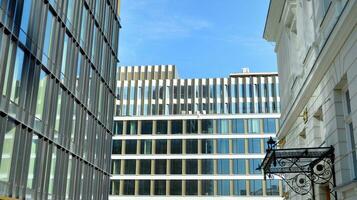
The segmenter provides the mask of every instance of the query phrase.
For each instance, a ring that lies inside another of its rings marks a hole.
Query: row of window
[[[156,86],[155,82],[150,86],[144,86],[144,87],[136,85],[134,81],[130,81],[130,87],[126,86],[120,87],[119,85],[117,88],[117,96],[119,100],[131,100],[140,99],[143,97],[144,100],[151,99],[168,99],[172,98],[177,99],[182,99],[189,98],[187,99],[198,98],[216,98],[220,99],[235,98],[242,98],[265,97],[265,98],[272,97],[276,97],[278,93],[279,83],[272,83],[242,84],[225,84],[224,86],[220,84],[212,85],[197,85],[165,86],[160,85]]]
[[[117,76],[118,80],[122,81],[127,80],[125,81],[136,80],[156,80],[163,79],[161,80],[170,79],[176,79],[177,77],[176,69],[175,65],[143,65],[141,66],[131,66],[119,67]]]
[[[243,175],[248,174],[261,174],[261,171],[257,169],[261,163],[262,159],[200,159],[202,160],[194,159],[174,159],[170,160],[162,159],[152,160],[148,159],[134,160],[118,160],[114,159],[112,162],[112,174],[116,175],[117,174],[125,175],[134,174],[146,175],[155,174],[160,175],[172,174],[176,175],[187,174],[195,175],[200,174],[222,175],[235,174],[239,174]]]
[[[115,112],[116,116],[151,115],[159,115],[182,114],[192,114],[196,113],[207,114],[229,114],[262,113],[276,113],[280,112],[280,102],[275,100],[269,102],[267,101],[263,102],[258,100],[257,102],[246,102],[242,101],[234,103],[235,102],[229,103],[180,103],[182,104],[174,103],[161,103],[159,102],[155,103],[151,102],[143,104],[138,103],[134,104],[134,102],[128,102],[131,104],[120,103],[116,105],[116,110]]]
[[[184,195],[223,196],[228,196],[232,195],[237,196],[260,196],[265,195],[272,196],[276,196],[280,194],[279,187],[279,181],[270,179],[264,180],[254,180],[249,180],[183,180],[136,180],[111,180],[111,194],[114,195],[171,195],[169,196],[178,195]],[[230,188],[231,184],[233,189],[231,192]]]
[[[154,154],[241,154],[252,153],[259,154],[264,153],[265,149],[267,149],[267,144],[268,138],[263,139],[257,138],[250,138],[246,139],[188,139],[184,140],[180,139],[173,139],[167,140],[163,139],[151,140],[147,140],[143,139],[139,140],[113,140],[112,154],[145,154],[149,155]]]
[[[236,134],[243,134],[248,133],[257,134],[264,133],[271,134],[275,134],[277,129],[278,123],[278,119],[272,118],[267,118],[263,119],[210,119],[194,120],[196,119],[188,120],[154,120],[132,121],[114,121],[114,135],[123,135],[124,133],[127,135],[131,135],[144,134],[169,134],[167,133],[176,134],[188,133],[191,134],[199,133],[210,134],[216,133],[223,134],[227,134],[231,133]]]

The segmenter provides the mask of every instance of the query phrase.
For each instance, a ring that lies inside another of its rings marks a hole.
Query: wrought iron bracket
[[[335,183],[334,154],[334,147],[301,148],[281,149],[276,149],[274,144],[270,141],[265,157],[258,169],[263,170],[264,176],[272,177],[273,175],[278,176],[296,193],[302,195],[311,195],[311,199],[315,199],[315,184],[329,184],[330,192],[330,196],[336,200],[337,200],[337,193],[332,190],[336,185]]]

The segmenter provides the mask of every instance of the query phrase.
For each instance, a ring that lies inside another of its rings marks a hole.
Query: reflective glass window
[[[150,180],[139,180],[139,195],[150,195]]]
[[[217,133],[221,133],[225,134],[229,132],[229,120],[217,120]]]
[[[124,161],[125,165],[124,167],[125,167],[124,173],[127,174],[135,174],[136,166],[136,160],[126,160]]]
[[[242,119],[233,119],[232,122],[232,133],[245,133],[244,124],[244,120]]]
[[[178,159],[174,159],[170,160],[171,164],[170,162],[170,174],[182,174],[182,160]]]
[[[157,195],[166,195],[166,181],[164,180],[155,180],[155,184],[153,185],[155,185],[154,194]]]
[[[137,145],[137,141],[135,140],[126,140],[125,143],[126,143],[125,146],[125,153],[128,154],[136,154]]]
[[[155,159],[155,174],[166,174],[166,160],[161,159],[157,159],[156,161]]]
[[[251,180],[253,179],[249,180],[250,184],[250,195],[257,195],[255,196],[261,195],[263,194],[262,187],[262,180]]]
[[[171,180],[170,183],[170,195],[181,195],[182,193],[182,181],[180,180]]]
[[[279,181],[276,179],[266,179],[266,194],[269,195],[279,195]]]
[[[112,154],[121,154],[122,148],[122,141],[120,140],[113,140]]]
[[[16,55],[16,59],[15,61],[13,74],[11,88],[10,99],[13,103],[17,104],[19,103],[21,82],[21,77],[23,68],[24,60],[24,52],[19,46],[17,49]]]
[[[245,153],[245,139],[232,139],[232,147],[233,153],[241,153],[241,154]]]
[[[262,132],[260,130],[260,119],[248,119],[248,133],[258,133]]]
[[[271,118],[269,119],[264,119],[263,122],[264,133],[276,133],[276,119],[271,119]]]
[[[217,139],[217,153],[222,154],[228,154],[229,152],[229,139]]]
[[[140,143],[140,153],[143,154],[151,154],[152,152],[152,140],[141,140]]]
[[[198,141],[196,140],[186,140],[186,154],[197,154],[198,150]]]
[[[186,195],[197,195],[198,185],[198,181],[196,180],[186,180]]]
[[[182,140],[178,139],[174,139],[176,140],[171,140],[171,154],[181,154],[182,152]]]
[[[153,122],[149,120],[145,120],[141,122],[141,134],[152,134],[152,132]]]
[[[261,159],[249,159],[249,173],[252,174],[261,174],[261,171],[256,169],[260,166],[261,162]]]
[[[247,194],[246,185],[246,180],[233,180],[233,191],[234,195],[241,196],[245,196]]]
[[[211,119],[203,119],[202,121],[201,119],[202,129],[202,133],[213,133],[213,120]]]
[[[198,131],[198,125],[197,120],[186,120],[186,133],[197,133]]]
[[[198,170],[198,161],[193,159],[189,159],[187,160],[186,161],[186,174],[196,174],[198,173],[197,168]]]
[[[114,129],[113,131],[115,135],[122,135],[123,131],[123,122],[121,121],[115,121],[114,124]]]
[[[137,121],[127,121],[127,129],[126,134],[129,135],[136,135],[137,133]]]
[[[135,180],[124,180],[123,183],[124,184],[123,189],[123,194],[126,195],[134,195],[135,191]]]
[[[249,138],[248,141],[248,153],[261,153],[261,139],[257,138]]]
[[[165,140],[156,140],[156,146],[155,153],[158,154],[166,154],[167,152],[167,141]]]
[[[207,195],[212,196],[214,193],[214,180],[201,180],[202,195]]]
[[[217,180],[217,194],[221,196],[226,196],[230,195],[230,180]]]
[[[220,174],[229,174],[230,172],[230,168],[229,159],[218,159],[217,162],[217,173]]]
[[[202,171],[201,169],[202,174],[213,174],[214,172],[214,160],[210,159],[202,159],[201,163],[202,162],[201,168],[202,166]]]
[[[167,134],[167,121],[165,120],[160,120],[156,122],[156,129],[157,127],[156,133],[159,134]]]
[[[170,133],[175,134],[182,134],[183,130],[182,132],[182,120],[172,120],[171,123],[172,132]]]
[[[246,174],[246,168],[245,159],[234,159],[233,162],[233,173],[236,174]]]
[[[151,174],[151,160],[145,160],[147,159],[143,160],[143,159],[139,161],[140,163],[140,174]]]
[[[214,153],[214,140],[210,139],[203,139],[201,140],[202,142],[201,146],[202,150],[202,154],[210,154]]]

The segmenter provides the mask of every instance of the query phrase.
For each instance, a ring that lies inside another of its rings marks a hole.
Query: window
[[[261,195],[263,194],[262,187],[262,180],[252,180],[252,179],[248,182],[250,182],[250,195]]]
[[[201,180],[202,195],[208,195],[212,196],[214,193],[214,181],[212,180]]]
[[[243,159],[234,159],[233,162],[233,173],[236,174],[246,174],[246,169],[245,160]]]
[[[197,195],[198,185],[198,181],[196,180],[186,180],[186,195]]]
[[[150,180],[139,180],[139,195],[150,195]]]
[[[275,196],[279,195],[279,181],[275,179],[266,179],[266,194],[269,195],[277,195]]]
[[[203,139],[201,140],[202,142],[202,154],[213,154],[214,152],[213,140],[207,139]]]
[[[110,194],[113,195],[119,195],[120,184],[120,180],[112,180],[111,183],[111,190]]]
[[[52,56],[49,55],[51,55],[53,31],[54,30],[53,15],[51,12],[52,11],[48,11],[46,26],[45,30],[43,47],[43,51],[44,55],[42,57],[42,61],[45,66],[47,66],[48,59]]]
[[[186,133],[197,133],[198,131],[198,125],[197,120],[186,120]]]
[[[198,141],[196,140],[186,140],[186,154],[197,154],[198,150],[197,151],[198,147]]]
[[[140,160],[140,174],[151,174],[151,160]]]
[[[28,30],[28,26],[30,17],[31,10],[32,0],[28,0],[24,1],[22,13],[21,22],[20,29],[21,27],[20,36],[19,36],[21,43],[22,41],[25,45],[26,44],[26,40],[27,36],[26,35]]]
[[[187,160],[186,161],[186,174],[196,174],[198,173],[197,168],[198,170],[198,162],[197,160],[189,159]]]
[[[39,142],[38,137],[37,135],[33,134],[32,137],[31,147],[30,156],[29,167],[27,181],[27,188],[32,189],[33,189],[33,181],[35,173],[36,168],[35,167],[35,163],[37,158],[38,160],[37,154]],[[69,165],[70,167],[70,164]]]
[[[248,133],[260,133],[260,120],[258,119],[248,119]]]
[[[164,180],[155,180],[155,187],[154,191],[155,195],[166,195],[166,181]]]
[[[182,160],[178,159],[172,159],[170,165],[170,174],[182,174]]]
[[[276,133],[276,119],[264,119],[263,122],[264,133]]]
[[[125,171],[124,169],[125,174],[135,174],[136,166],[136,160],[125,160]]]
[[[81,28],[80,32],[81,32],[80,36],[80,40],[82,41],[80,41],[82,48],[86,43],[85,44],[86,37],[87,23],[88,13],[87,9],[83,6],[82,7],[83,9],[82,13],[82,17]]]
[[[246,187],[246,181],[244,180],[234,180],[233,183],[233,191],[234,195],[241,196],[245,196],[247,194]]]
[[[217,132],[220,133],[227,134],[229,131],[229,120],[217,120]]]
[[[170,195],[181,195],[182,193],[182,181],[180,180],[171,180],[170,183]]]
[[[9,181],[10,171],[12,171],[11,168],[12,168],[11,163],[13,156],[13,151],[15,140],[16,128],[17,128],[15,124],[11,121],[7,121],[6,127],[4,135],[0,135],[4,138],[0,138],[3,140],[3,145],[1,157],[0,168],[0,172],[1,176],[0,177],[0,181],[7,182]]]
[[[182,152],[182,140],[178,139],[174,139],[176,140],[171,140],[171,154],[181,154]]]
[[[135,180],[125,180],[123,181],[124,185],[123,194],[126,195],[134,195],[135,191]]]
[[[228,154],[229,152],[229,139],[217,139],[217,153],[220,154]]]
[[[217,180],[217,195],[226,196],[230,195],[230,180]]]
[[[158,154],[166,154],[167,152],[167,141],[165,140],[156,140],[156,146],[155,153]]]
[[[152,152],[152,141],[150,140],[140,140],[140,153],[143,154],[151,154]]]
[[[167,134],[167,121],[165,120],[160,120],[156,122],[157,129],[156,133],[159,134]]]
[[[202,170],[202,174],[213,174],[214,172],[214,160],[210,159],[202,159],[202,166],[201,164]]]
[[[256,169],[260,166],[261,162],[261,159],[249,159],[249,173],[252,174],[261,174],[261,171]]]
[[[121,154],[122,146],[122,141],[120,140],[113,140],[112,154]]]
[[[248,153],[261,153],[261,139],[255,138],[249,138],[248,141]]]
[[[36,106],[35,117],[40,120],[42,120],[43,116],[45,101],[46,88],[48,76],[47,75],[44,71],[41,70],[40,74],[38,90],[37,95]]]
[[[114,124],[114,129],[113,131],[115,135],[122,135],[123,131],[123,122],[121,121],[115,121]]]
[[[175,134],[182,134],[183,130],[182,132],[182,120],[172,120],[171,123],[172,132],[170,133]]]
[[[232,122],[232,133],[245,133],[244,124],[244,120],[242,119],[233,119]]]
[[[204,119],[201,121],[202,125],[202,133],[207,133],[205,134],[209,133],[213,133],[213,120],[211,119]]]
[[[125,154],[136,154],[136,150],[137,142],[136,140],[126,140],[125,143],[126,143],[125,146]]]
[[[155,159],[155,174],[166,174],[166,160],[161,159],[157,159],[156,161]]]
[[[20,48],[18,46],[16,54],[16,58],[14,66],[14,70],[13,72],[11,88],[10,99],[13,103],[17,104],[19,103],[21,84],[21,78],[24,61],[24,51]]]
[[[137,121],[127,121],[127,129],[126,134],[129,135],[136,135],[137,133]]]
[[[235,153],[244,154],[245,152],[245,139],[232,139],[232,147],[233,153],[237,154]]]
[[[121,164],[121,160],[112,160],[112,174],[120,174]]]
[[[220,174],[228,174],[231,172],[229,171],[230,169],[229,165],[230,167],[229,160],[227,159],[218,159],[217,162],[217,173]]]
[[[142,121],[141,126],[141,134],[152,134],[152,130],[153,122],[148,120],[149,121],[144,120],[146,121]]]

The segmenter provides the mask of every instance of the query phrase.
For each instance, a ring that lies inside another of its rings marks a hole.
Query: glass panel
[[[30,159],[29,164],[29,168],[27,180],[27,188],[32,189],[33,189],[33,182],[36,168],[35,167],[35,162],[37,157],[36,152],[37,154],[38,142],[38,136],[34,134],[33,133],[31,145]]]
[[[151,160],[140,160],[140,174],[151,174]]]
[[[112,154],[121,154],[122,146],[122,141],[120,140],[113,140]]]
[[[43,115],[43,111],[45,103],[45,100],[46,88],[48,76],[47,75],[44,71],[41,70],[40,74],[39,83],[37,98],[36,103],[36,108],[35,117],[38,119],[42,120]]]
[[[233,162],[233,173],[236,174],[246,174],[246,168],[245,159],[234,159]]]
[[[201,181],[202,191],[202,195],[210,195],[210,196],[214,194],[214,181],[212,180],[203,180]]]
[[[225,134],[229,132],[229,120],[217,120],[217,133],[221,133]]]
[[[197,166],[198,162],[197,160],[188,159],[187,161],[186,159],[186,174],[196,174],[198,173],[197,168],[198,170]]]
[[[202,133],[213,133],[213,120],[209,119],[203,119],[202,122]]]
[[[198,183],[198,181],[196,180],[186,180],[186,195],[197,195]]]
[[[217,139],[217,153],[222,154],[228,154],[229,152],[229,139]]]
[[[230,172],[229,159],[218,159],[217,162],[217,173],[220,174],[229,174]]]
[[[245,133],[244,124],[244,120],[242,119],[233,119],[232,122],[232,133]]]
[[[152,151],[152,141],[150,140],[141,140],[141,144],[140,147],[141,145],[140,152],[142,154],[150,154],[152,153],[151,149]]]
[[[167,141],[165,140],[156,140],[156,146],[155,153],[158,154],[166,154],[167,152]]]
[[[213,154],[214,152],[214,147],[213,142],[215,141],[208,139],[204,139],[200,140],[202,141],[202,153],[205,154]]]
[[[0,169],[0,181],[7,182],[8,182],[9,177],[11,169],[11,163],[14,145],[15,136],[16,130],[16,125],[13,123],[9,121],[8,120],[7,124],[3,138],[4,142],[3,143],[3,147],[1,156]]]
[[[161,120],[156,122],[157,128],[157,134],[167,134],[167,121],[165,120]]]
[[[234,195],[243,196],[245,196],[247,194],[246,187],[246,181],[244,180],[234,180],[233,183],[233,189]]]
[[[213,174],[214,172],[214,160],[210,159],[202,159],[202,167],[201,165],[202,169],[202,174]]]
[[[44,37],[43,50],[44,55],[42,57],[42,61],[45,66],[47,66],[48,59],[50,58],[52,42],[53,26],[53,15],[50,10],[49,12],[48,10],[46,26],[45,31]]]
[[[232,147],[233,153],[241,153],[241,154],[245,153],[245,139],[232,139]]]
[[[21,79],[22,72],[24,61],[24,53],[22,49],[18,47],[17,49],[16,58],[15,62],[11,88],[10,100],[16,104],[20,103],[19,102],[20,93]]]
[[[266,179],[266,194],[269,195],[279,195],[279,182],[278,180],[270,179]]]
[[[57,149],[51,145],[50,148],[53,148],[52,153],[51,163],[50,166],[51,166],[50,169],[50,174],[49,179],[50,177],[48,188],[48,192],[49,194],[53,194],[53,190],[55,175],[56,161],[56,157]]]
[[[125,164],[124,168],[125,166],[124,173],[127,174],[135,174],[136,168],[136,160],[125,160]]]
[[[134,195],[135,191],[135,181],[133,180],[124,180],[124,189],[123,194],[126,195]]]
[[[125,153],[128,154],[136,154],[137,142],[136,140],[126,140],[125,143],[126,141],[125,148]]]
[[[114,131],[113,131],[115,135],[122,135],[123,133],[123,122],[121,121],[115,121],[114,124]]]
[[[176,139],[178,140],[171,140],[171,154],[181,154],[182,152],[182,140]]]
[[[154,191],[155,195],[166,195],[166,181],[164,180],[155,180],[155,189]]]
[[[248,153],[261,153],[261,139],[255,138],[249,138],[248,141]]]
[[[141,130],[141,134],[152,134],[152,130],[153,122],[149,120],[148,121],[144,120],[146,121],[142,121]]]
[[[197,133],[198,131],[198,125],[197,120],[186,120],[186,133]]]
[[[258,119],[248,119],[248,133],[260,133],[260,120]]]
[[[182,132],[182,120],[172,120],[171,122],[172,132],[170,133],[175,134],[182,134],[183,130]]]
[[[137,133],[137,121],[128,121],[127,124],[127,129],[126,134],[129,135],[136,135]]]
[[[31,8],[32,0],[25,0],[23,6],[21,21],[20,29],[21,27],[20,36],[20,42],[21,40],[24,44],[26,40],[26,34],[28,30],[28,26],[30,17]]]
[[[264,129],[264,133],[276,133],[276,119],[264,119],[263,121]]]
[[[181,195],[182,193],[182,181],[180,180],[171,180],[170,183],[170,195]]]
[[[150,180],[139,180],[139,195],[150,195]]]
[[[159,160],[155,160],[155,174],[166,174],[166,160],[165,160],[157,159]]]
[[[58,134],[60,126],[61,115],[61,111],[62,95],[62,89],[60,88],[59,87],[57,102],[56,117],[55,121],[55,125],[54,130],[55,128],[54,136],[54,140],[57,141],[58,141]]]
[[[262,171],[258,170],[257,169],[261,163],[262,160],[260,159],[249,159],[249,173],[252,174],[261,174],[261,172]]]
[[[172,161],[171,159],[170,168],[170,174],[182,174],[182,160],[177,159],[173,159]]]
[[[121,160],[112,160],[112,174],[120,174],[121,162]]]
[[[220,195],[225,196],[230,195],[230,180],[217,180],[217,194]]]
[[[110,194],[113,195],[119,195],[120,187],[120,180],[112,180],[111,183],[111,189]]]
[[[262,180],[250,180],[250,195],[261,195],[263,194],[262,187]]]
[[[198,150],[197,152],[198,146],[198,141],[196,140],[186,140],[186,154],[197,154]]]

